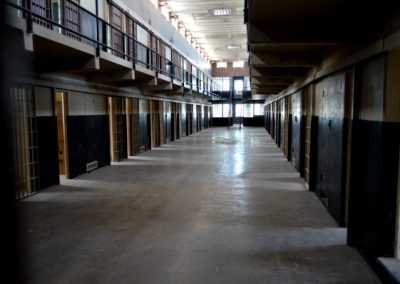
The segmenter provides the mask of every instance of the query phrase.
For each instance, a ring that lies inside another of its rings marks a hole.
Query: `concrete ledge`
[[[400,260],[396,258],[390,257],[379,257],[377,261],[381,272],[385,274],[384,276],[385,280],[390,281],[390,283],[398,283],[400,284]]]

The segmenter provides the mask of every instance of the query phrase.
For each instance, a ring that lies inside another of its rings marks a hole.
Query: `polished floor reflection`
[[[317,197],[306,189],[303,181],[263,128],[234,128],[209,129],[123,161],[94,171],[45,190],[21,202],[23,226],[26,278],[32,283],[274,283],[380,283],[356,250],[345,245],[346,230],[337,226]]]

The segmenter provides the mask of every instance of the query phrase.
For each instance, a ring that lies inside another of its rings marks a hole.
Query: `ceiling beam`
[[[280,68],[272,67],[252,67],[251,70],[251,76],[265,77],[276,78],[296,78],[303,77],[309,73],[310,69],[311,68],[297,67],[289,67],[285,68],[285,67]]]
[[[270,86],[272,87],[266,86],[254,86],[253,84],[252,89],[252,91],[258,93],[279,93],[285,89],[286,89],[286,86],[282,87],[278,87]]]
[[[294,82],[295,81],[291,78],[274,78],[259,76],[252,76],[251,79],[252,84],[258,84],[277,85],[286,85],[288,86]]]
[[[258,52],[256,53],[254,52],[250,54],[250,64],[254,67],[314,67],[319,66],[320,62],[319,54],[301,53],[280,53],[282,54],[274,53],[266,53]]]

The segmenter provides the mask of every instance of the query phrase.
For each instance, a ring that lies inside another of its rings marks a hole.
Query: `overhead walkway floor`
[[[263,128],[224,128],[209,129],[107,167],[101,168],[45,190],[20,202],[22,229],[21,236],[25,236],[23,249],[26,271],[25,277],[30,283],[254,283],[379,283],[378,279],[356,250],[346,245],[346,229],[338,227],[315,194],[306,189],[303,181]]]

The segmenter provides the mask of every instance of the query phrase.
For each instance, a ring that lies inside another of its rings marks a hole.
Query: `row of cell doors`
[[[344,84],[350,80],[344,75],[340,75],[315,84],[315,95],[311,94],[312,86],[268,105],[266,109],[265,125],[267,130],[288,159],[304,178],[310,189],[316,193],[338,224],[345,225],[346,221],[346,207],[345,168],[347,146],[345,142],[347,138],[345,114],[344,110],[345,98],[345,88],[338,90],[328,87],[337,82]],[[336,105],[334,117],[329,106]],[[318,106],[317,110],[313,110],[313,105]]]
[[[48,105],[48,114],[37,114],[37,109],[44,107],[37,103],[32,86],[20,86],[10,90],[12,101],[11,105],[12,115],[14,170],[16,178],[16,195],[18,199],[31,195],[39,190],[59,183],[60,177],[71,178],[83,173],[87,170],[85,166],[92,161],[97,161],[99,167],[106,165],[113,161],[118,161],[180,138],[210,126],[206,119],[209,115],[202,115],[202,106],[197,106],[196,110],[198,119],[194,121],[191,114],[187,115],[183,110],[194,108],[189,104],[132,98],[95,96],[99,100],[103,100],[102,114],[83,114],[77,115],[76,109],[68,109],[76,104],[70,101],[75,99],[66,92],[58,91],[52,95],[49,88]]]

